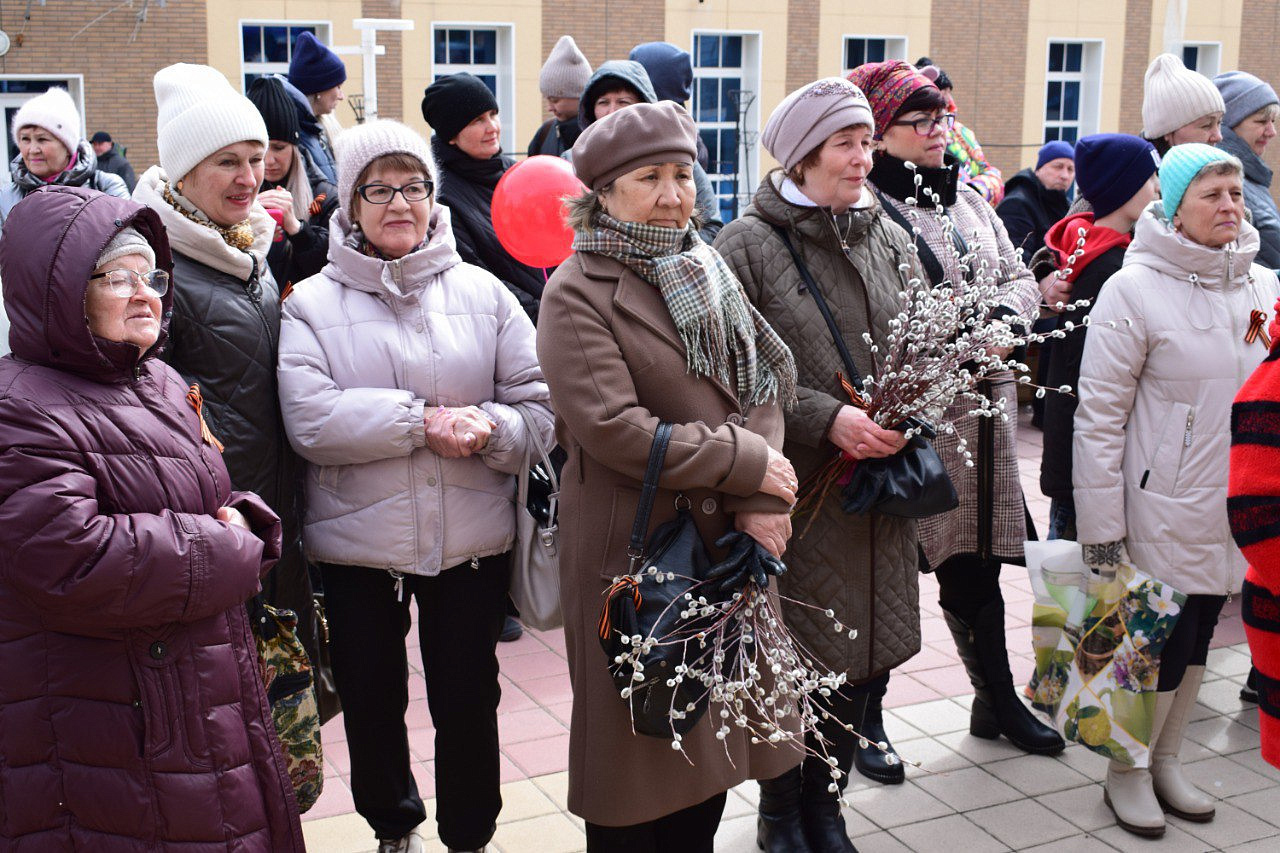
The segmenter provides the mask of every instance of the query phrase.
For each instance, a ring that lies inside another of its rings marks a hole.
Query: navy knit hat
[[[318,40],[309,32],[303,31],[298,37],[294,45],[288,75],[289,82],[306,95],[310,95],[329,90],[344,83],[347,78],[345,65],[336,53]]]
[[[1074,151],[1077,185],[1094,210],[1095,221],[1123,207],[1142,187],[1157,170],[1159,162],[1154,146],[1146,140],[1133,135],[1104,133],[1087,136],[1077,141]]]
[[[1074,149],[1070,142],[1055,140],[1046,144],[1039,149],[1035,170],[1039,170],[1047,163],[1057,159],[1074,159]]]
[[[260,112],[266,125],[269,139],[297,144],[299,137],[299,124],[295,103],[285,90],[281,80],[273,76],[258,77],[250,86],[246,96]]]
[[[486,112],[500,109],[495,96],[482,80],[471,74],[463,72],[440,77],[426,88],[421,106],[423,117],[443,143],[451,141],[472,121]]]

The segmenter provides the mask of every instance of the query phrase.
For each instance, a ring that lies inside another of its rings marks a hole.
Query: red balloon
[[[506,172],[496,185],[491,206],[491,215],[496,234],[506,251],[520,262],[533,267],[545,268],[558,266],[572,254],[573,231],[565,222],[563,204],[566,197],[577,197],[587,189],[576,177],[571,164],[562,158],[548,155],[535,155],[516,164]]]

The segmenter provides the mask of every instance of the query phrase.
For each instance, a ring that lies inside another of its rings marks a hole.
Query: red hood
[[[1070,266],[1071,273],[1062,277],[1067,281],[1074,281],[1083,269],[1098,257],[1116,246],[1127,247],[1131,241],[1131,235],[1118,232],[1110,228],[1094,225],[1092,212],[1085,212],[1060,220],[1052,226],[1045,236],[1045,245],[1053,251],[1060,269]],[[1081,246],[1080,230],[1084,231],[1083,246]],[[1077,255],[1068,265],[1068,260],[1078,251]]]

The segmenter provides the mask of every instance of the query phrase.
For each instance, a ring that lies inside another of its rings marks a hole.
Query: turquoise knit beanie
[[[1186,143],[1171,147],[1163,158],[1158,172],[1165,217],[1171,221],[1179,206],[1188,186],[1202,168],[1215,161],[1230,161],[1236,159],[1227,152],[1203,143]]]

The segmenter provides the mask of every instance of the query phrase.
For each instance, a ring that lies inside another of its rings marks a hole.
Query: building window
[[[1102,42],[1049,42],[1048,53],[1043,141],[1063,140],[1073,142],[1083,136],[1097,132]]]
[[[906,60],[907,52],[907,38],[898,36],[844,36],[843,74],[847,74],[852,70],[863,64],[891,60]]]
[[[697,32],[693,35],[694,83],[692,110],[702,140],[708,151],[708,174],[719,203],[719,218],[726,222],[732,220],[749,201],[755,189],[756,171],[755,147],[758,135],[759,117],[760,35],[751,33]]]
[[[516,124],[514,90],[514,26],[509,24],[469,24],[437,23],[432,26],[432,80],[451,74],[465,72],[478,77],[495,95],[502,118],[501,142],[505,151],[513,151],[514,130]]]
[[[78,75],[70,77],[47,77],[39,75],[16,75],[0,75],[0,107],[3,111],[5,128],[11,128],[16,113],[25,102],[51,88],[59,87],[67,89],[83,117],[85,113],[83,78]],[[5,133],[4,138],[4,149],[5,163],[11,162],[19,153],[12,133]],[[6,167],[0,175],[0,185],[7,185],[13,180]],[[121,128],[95,128],[87,130],[87,136],[99,129],[115,130],[117,136],[121,136]]]
[[[1206,43],[1183,43],[1181,54],[1184,65],[1189,69],[1197,72],[1211,79],[1219,73],[1220,66],[1221,44],[1216,42]]]
[[[242,84],[245,92],[255,78],[275,74],[287,75],[295,41],[302,32],[309,32],[324,44],[330,44],[330,25],[322,22],[274,21],[241,21],[241,50]]]

